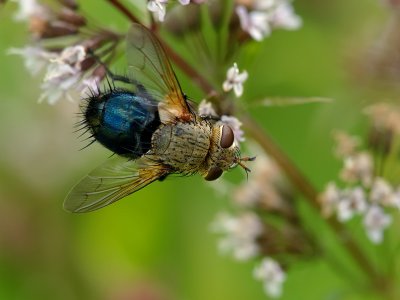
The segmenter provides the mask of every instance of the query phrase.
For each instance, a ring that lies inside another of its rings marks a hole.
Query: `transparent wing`
[[[165,175],[169,174],[169,170],[165,167],[150,160],[146,156],[132,162],[120,157],[112,157],[85,177],[75,186],[71,189],[64,202],[64,209],[71,212],[89,212],[103,207],[113,203],[124,197],[137,191],[154,181]]]
[[[181,121],[191,121],[195,117],[187,102],[171,65],[160,42],[149,29],[139,24],[133,24],[128,33],[127,38],[127,58],[129,71],[137,82],[143,86],[147,93],[159,103],[160,118],[163,123],[174,122],[178,119]]]

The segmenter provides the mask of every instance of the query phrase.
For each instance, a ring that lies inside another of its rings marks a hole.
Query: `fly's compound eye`
[[[234,142],[234,134],[232,129],[227,125],[222,125],[221,135],[220,140],[220,146],[223,148],[227,148],[231,147]]]
[[[210,181],[216,180],[217,179],[222,175],[223,171],[221,168],[217,167],[214,167],[210,168],[206,176],[205,175],[205,180]]]

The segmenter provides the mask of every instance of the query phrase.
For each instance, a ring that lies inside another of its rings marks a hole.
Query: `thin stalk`
[[[107,0],[107,1],[124,15],[131,21],[136,23],[140,23],[140,22],[136,17],[136,16],[132,14],[132,12],[123,4],[118,0]]]

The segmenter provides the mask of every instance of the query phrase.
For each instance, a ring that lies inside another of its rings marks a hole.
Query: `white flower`
[[[272,259],[267,257],[263,259],[259,266],[254,269],[253,276],[257,279],[263,282],[265,293],[271,297],[276,298],[280,297],[282,293],[282,285],[286,278],[286,274],[278,263]]]
[[[45,15],[46,11],[46,9],[35,0],[18,0],[17,3],[19,4],[19,8],[18,12],[14,15],[14,19],[17,21],[24,21],[29,20],[32,16],[39,15]]]
[[[234,198],[234,203],[243,208],[261,208],[272,213],[278,212],[284,214],[291,214],[291,206],[287,200],[287,193],[290,193],[282,175],[275,161],[265,155],[261,154],[257,156],[257,163],[252,168],[252,174],[247,181],[242,184],[229,195]],[[252,153],[262,152],[257,147],[250,147]]]
[[[221,122],[228,125],[232,130],[234,134],[235,140],[239,142],[243,142],[245,140],[244,136],[244,132],[241,129],[242,124],[236,117],[232,116],[223,115],[222,117],[221,115]]]
[[[289,30],[295,30],[302,26],[302,21],[300,17],[296,15],[295,14],[292,5],[286,2],[280,2],[272,11],[270,16],[269,17],[269,21],[272,27],[277,28],[281,28]]]
[[[49,64],[49,62],[57,57],[56,53],[49,52],[44,50],[43,48],[31,46],[28,46],[24,48],[11,48],[8,50],[8,54],[12,54],[21,55],[24,59],[25,66],[32,75],[36,75]]]
[[[375,129],[381,132],[382,135],[386,131],[392,131],[398,135],[400,132],[400,108],[392,104],[386,103],[378,103],[367,107],[364,109],[364,113],[368,115]]]
[[[82,76],[80,64],[86,57],[86,53],[83,46],[77,45],[79,46],[67,47],[56,58],[52,59],[50,64],[48,66],[44,81],[41,87],[44,91],[39,100],[41,103],[45,98],[49,104],[54,104],[61,98],[66,97],[71,101],[73,100],[69,93],[73,89],[80,90],[79,82]]]
[[[242,207],[247,207],[252,208],[256,206],[260,203],[261,200],[263,195],[263,191],[259,184],[253,180],[249,181],[250,182],[247,182],[234,191],[233,197],[235,202],[235,204],[237,204]],[[254,177],[249,177],[252,178]]]
[[[364,190],[360,187],[356,187],[352,190],[346,190],[342,192],[341,198],[338,204],[337,209],[337,214],[339,222],[344,222],[349,220],[356,214],[360,214],[365,212],[367,208],[367,204],[365,195]]]
[[[148,10],[154,13],[154,15],[156,15],[158,20],[161,22],[163,22],[165,17],[166,11],[166,5],[168,1],[169,0],[150,0],[147,5]]]
[[[291,30],[298,29],[302,23],[301,18],[296,15],[291,4],[285,0],[256,0],[251,3],[251,9],[249,10],[243,5],[238,5],[236,8],[236,12],[239,18],[242,29],[250,35],[254,40],[260,41],[270,34],[273,28],[281,28]],[[241,1],[246,5],[248,1]]]
[[[63,64],[53,63],[48,65],[47,71],[44,80],[44,82],[49,82],[53,81],[53,82],[57,81],[57,82],[77,74],[81,71],[67,64]]]
[[[390,205],[398,209],[400,209],[400,188],[397,188],[395,192],[392,195]]]
[[[276,0],[256,0],[252,1],[252,8],[256,10],[266,10],[270,9],[276,5],[277,0]],[[281,0],[278,0],[279,1]]]
[[[365,186],[369,186],[371,184],[373,176],[373,162],[371,157],[368,153],[364,152],[360,152],[352,156],[346,157],[344,161],[344,167],[342,170],[340,175],[342,179],[347,182],[352,183],[357,181],[361,181]]]
[[[385,205],[390,205],[393,201],[395,196],[394,193],[392,186],[386,181],[382,178],[376,178],[373,183],[371,189],[370,194],[370,198],[371,202],[378,204]]]
[[[190,0],[178,0],[181,5],[188,5],[190,2]]]
[[[342,158],[353,155],[356,149],[360,144],[360,139],[356,136],[351,136],[345,132],[337,130],[333,131],[333,136],[336,143],[335,153],[337,157]]]
[[[251,37],[256,40],[260,41],[264,38],[270,34],[271,30],[269,23],[269,13],[262,11],[249,11],[243,6],[236,6],[236,12],[238,16],[240,21],[241,27],[243,31],[248,32]]]
[[[249,181],[242,185],[234,191],[233,197],[236,204],[243,207],[254,207],[260,202],[262,195],[262,191],[260,186],[254,181]]]
[[[253,212],[247,212],[237,217],[224,213],[219,214],[212,225],[212,230],[215,232],[224,234],[225,236],[219,243],[219,248],[222,253],[232,252],[235,259],[242,261],[247,260],[257,255],[259,251],[259,247],[255,240],[263,233],[263,225],[260,219]]]
[[[332,215],[332,214],[336,209],[341,198],[341,191],[339,190],[334,182],[329,182],[326,187],[324,192],[319,196],[318,200],[320,204],[322,209],[322,213],[324,217],[328,217]]]
[[[387,215],[383,212],[382,208],[377,205],[372,205],[367,212],[364,218],[364,224],[367,234],[369,238],[374,244],[378,244],[382,242],[383,238],[383,230],[391,224],[392,220],[391,216]]]
[[[43,93],[39,99],[39,103],[43,102],[43,100],[47,99],[47,102],[52,105],[56,103],[60,98],[66,98],[70,101],[74,101],[70,94],[73,89],[79,89],[79,82],[81,78],[81,73],[74,73],[70,74],[66,72],[61,76],[55,77],[51,80],[45,81],[41,86]]]
[[[57,63],[60,65],[67,64],[75,68],[76,69],[80,69],[80,64],[86,57],[86,52],[85,48],[81,45],[77,45],[75,46],[67,47],[61,52],[59,56],[52,60],[53,63]]]
[[[198,112],[200,116],[207,116],[214,117],[218,117],[218,115],[215,111],[213,107],[211,102],[209,102],[204,99],[200,102],[200,103],[198,107]]]
[[[382,205],[383,206],[399,208],[400,209],[400,189],[395,190],[385,179],[377,177],[374,181],[371,188],[370,195],[370,199],[373,203]]]
[[[232,67],[228,69],[227,74],[227,78],[225,82],[223,84],[223,89],[226,93],[227,92],[233,89],[236,96],[236,97],[240,97],[243,93],[243,83],[247,80],[248,76],[248,75],[247,71],[242,71],[244,72],[240,73],[236,63],[234,63]]]

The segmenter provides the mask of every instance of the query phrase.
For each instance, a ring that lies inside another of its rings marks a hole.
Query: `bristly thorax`
[[[204,164],[210,148],[212,130],[210,124],[204,120],[200,122],[186,123],[180,123],[168,125],[163,125],[153,134],[152,141],[152,147],[151,154],[152,154],[160,159],[162,163],[170,166],[178,172],[188,174],[198,172],[196,171],[203,172]]]

